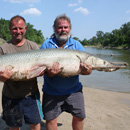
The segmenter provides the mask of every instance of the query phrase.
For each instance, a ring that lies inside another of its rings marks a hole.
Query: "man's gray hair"
[[[59,15],[58,18],[57,16],[54,22],[53,27],[54,33],[55,31],[55,29],[58,21],[62,19],[67,20],[68,21],[70,25],[70,30],[72,28],[71,21],[69,17],[68,18],[65,14],[61,14],[63,15]]]

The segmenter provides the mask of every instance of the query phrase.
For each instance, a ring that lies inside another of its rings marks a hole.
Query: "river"
[[[91,75],[85,76],[80,75],[80,80],[84,86],[92,88],[101,89],[110,91],[125,92],[130,92],[130,66],[127,67],[127,68],[120,69],[116,71],[111,72],[107,72],[99,71],[94,70]],[[107,49],[95,48],[91,47],[87,47],[86,46],[85,51],[98,57],[109,61],[119,62],[123,61],[128,63],[130,65],[130,52],[129,50],[125,50]],[[112,55],[114,56],[111,56]]]

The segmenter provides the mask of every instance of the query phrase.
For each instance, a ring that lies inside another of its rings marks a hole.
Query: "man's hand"
[[[43,76],[45,74],[45,70],[43,70],[38,77]]]
[[[4,82],[9,79],[10,79],[11,75],[12,77],[13,71],[12,73],[12,68],[7,68],[3,71],[4,70],[0,71],[0,81]]]
[[[79,74],[84,75],[88,75],[92,73],[92,65],[90,64],[86,64],[80,63],[81,73]]]
[[[51,68],[47,68],[46,71],[46,75],[51,77],[56,75],[63,70],[60,68],[59,67],[59,63],[56,62],[56,64],[55,62]]]

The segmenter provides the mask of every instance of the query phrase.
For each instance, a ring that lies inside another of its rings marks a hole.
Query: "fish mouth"
[[[96,70],[101,71],[110,72],[115,71],[122,68],[125,68],[127,66],[113,66],[109,67],[92,67],[92,70]]]
[[[128,63],[126,62],[109,62],[111,63],[107,65],[109,66],[94,66],[93,65],[92,70],[96,70],[101,71],[110,72],[115,71],[122,68],[126,68],[128,65]]]
[[[126,67],[129,65],[127,62],[110,62],[111,64],[115,66]]]

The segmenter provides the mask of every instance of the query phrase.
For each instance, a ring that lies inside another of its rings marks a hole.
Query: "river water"
[[[87,76],[84,76],[80,75],[80,80],[84,86],[86,86],[92,88],[101,89],[110,91],[125,92],[130,92],[130,66],[127,67],[127,68],[120,69],[116,71],[111,72],[95,71],[97,70],[92,71],[92,74]],[[106,49],[95,48],[89,47],[87,47],[85,48],[86,52],[87,52],[96,56],[97,57],[110,61],[119,62],[123,61],[128,63],[130,65],[130,50],[124,50]],[[114,56],[111,56],[112,55]]]

